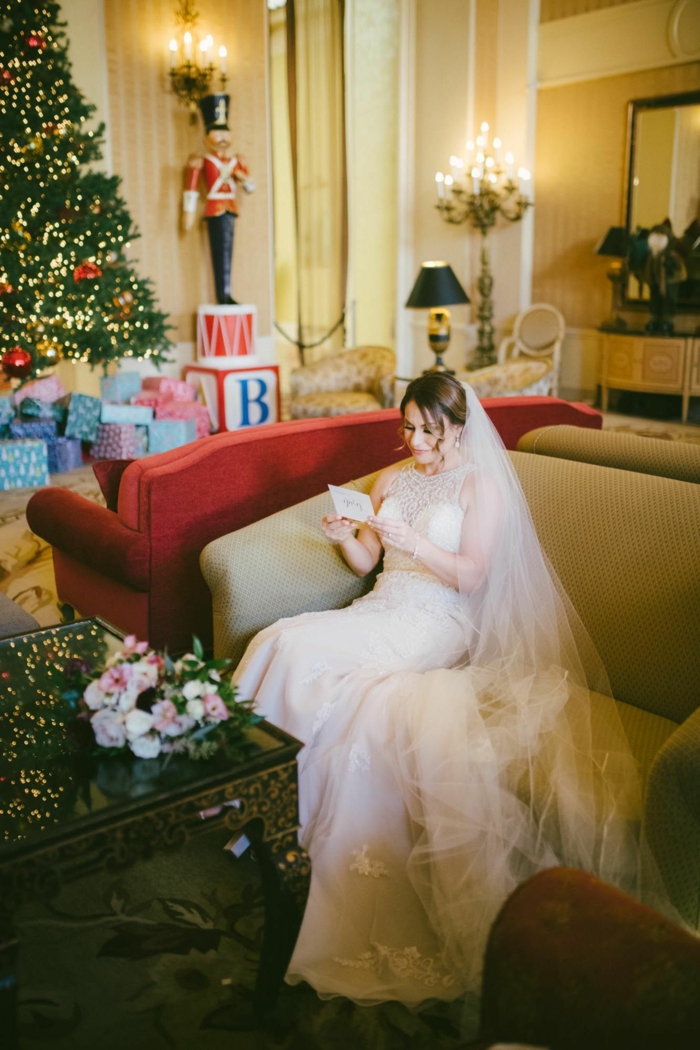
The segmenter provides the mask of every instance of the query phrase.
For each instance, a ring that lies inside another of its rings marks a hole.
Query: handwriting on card
[[[366,523],[367,517],[375,512],[369,495],[350,489],[333,485],[328,486],[332,496],[336,512],[354,521]]]

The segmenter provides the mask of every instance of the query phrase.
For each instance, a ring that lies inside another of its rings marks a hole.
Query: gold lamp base
[[[448,351],[451,333],[450,316],[450,311],[443,307],[431,308],[428,321],[428,343],[436,358],[435,365],[425,370],[423,374],[438,372],[454,375],[454,370],[447,369],[441,357]]]

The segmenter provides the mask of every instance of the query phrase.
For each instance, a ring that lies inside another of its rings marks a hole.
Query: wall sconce
[[[216,71],[212,56],[214,45],[213,37],[209,33],[200,38],[197,31],[197,25],[199,14],[194,5],[194,0],[182,0],[175,14],[178,27],[178,37],[172,38],[169,45],[170,57],[170,79],[173,92],[183,104],[189,108],[191,124],[197,121],[197,104],[200,98],[209,93],[211,83]],[[227,48],[222,44],[218,50],[220,67],[219,80],[223,92],[227,79],[226,70]]]

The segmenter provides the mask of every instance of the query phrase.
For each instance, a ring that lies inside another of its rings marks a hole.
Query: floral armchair
[[[547,304],[534,304],[519,314],[516,319],[512,334],[501,341],[498,350],[498,363],[484,368],[460,373],[459,378],[473,387],[480,398],[510,396],[558,396],[558,389],[561,348],[565,331],[564,318],[556,308]]]
[[[376,346],[366,346],[352,349],[323,359],[313,364],[295,369],[291,375],[290,415],[292,419],[327,417],[366,412],[393,406],[393,391],[396,360],[394,352],[388,348]]]

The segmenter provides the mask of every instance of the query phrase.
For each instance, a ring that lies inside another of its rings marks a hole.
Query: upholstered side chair
[[[327,357],[313,364],[295,369],[291,374],[290,414],[292,419],[327,417],[366,412],[393,406],[393,391],[396,360],[393,350],[379,346],[362,346]]]
[[[558,396],[561,348],[565,332],[565,322],[561,313],[550,304],[535,304],[520,312],[515,321],[512,334],[501,341],[498,350],[498,363],[481,369],[461,372],[459,378],[473,387],[480,398],[499,396]]]

